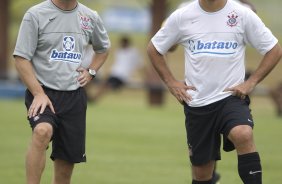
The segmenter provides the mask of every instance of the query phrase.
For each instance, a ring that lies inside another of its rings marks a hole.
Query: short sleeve
[[[168,17],[163,26],[154,36],[151,40],[151,41],[157,50],[160,54],[165,54],[171,47],[179,42],[180,38],[180,31],[177,19],[178,15],[175,11],[171,16]]]
[[[259,17],[252,11],[248,11],[247,14],[245,24],[245,33],[244,38],[246,43],[248,43],[257,50],[263,55],[264,55],[269,51],[276,45],[278,41],[277,39],[272,33],[265,25]]]
[[[31,13],[27,12],[24,16],[20,27],[14,52],[13,55],[14,56],[20,56],[28,60],[32,60],[34,54],[37,47],[38,39],[38,31],[39,25],[38,27],[38,22],[34,16]]]
[[[97,53],[102,53],[106,51],[106,50],[110,48],[110,41],[107,32],[101,19],[99,15],[97,14],[96,13],[96,18],[94,24],[94,29],[92,34],[91,43],[96,54]]]

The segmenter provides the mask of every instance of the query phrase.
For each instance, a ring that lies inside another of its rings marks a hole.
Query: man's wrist
[[[88,72],[92,78],[93,79],[96,75],[96,71],[94,69],[90,69],[89,67]]]

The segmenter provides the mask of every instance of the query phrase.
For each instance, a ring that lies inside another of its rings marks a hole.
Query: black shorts
[[[124,86],[124,84],[125,84],[123,80],[119,79],[119,78],[114,76],[110,76],[107,80],[107,84],[113,89],[116,90]]]
[[[80,88],[76,90],[72,91],[58,91],[43,87],[45,93],[51,101],[55,110],[55,115],[48,106],[43,113],[39,115],[28,119],[33,130],[37,124],[44,122],[50,123],[53,127],[52,148],[52,152],[50,157],[52,160],[61,159],[73,163],[86,162],[85,147],[85,140],[86,118],[87,101],[86,94],[84,88]],[[33,100],[33,95],[26,89],[25,104],[28,110]]]
[[[235,149],[233,144],[227,137],[231,129],[236,126],[241,125],[248,125],[252,127],[254,126],[250,108],[249,108],[250,100],[248,96],[243,100],[237,97],[233,96],[229,96],[229,97],[214,103],[201,107],[189,107],[186,103],[184,106],[184,110],[186,119],[185,121],[187,136],[187,141],[189,149],[190,160],[193,165],[201,165],[206,163],[212,160],[220,160],[221,158],[220,152],[221,140],[221,133],[223,136],[223,149],[226,151],[231,151]]]

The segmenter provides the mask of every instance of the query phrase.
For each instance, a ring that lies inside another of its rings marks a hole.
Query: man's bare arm
[[[31,62],[24,58],[17,56],[15,56],[15,65],[20,77],[23,82],[27,87],[34,97],[33,103],[32,104],[29,109],[28,114],[29,117],[33,117],[37,115],[38,114],[38,110],[42,114],[47,106],[49,106],[51,110],[55,113],[55,111],[51,102],[47,95],[45,93],[43,89],[38,81],[35,76],[33,68]]]
[[[182,103],[185,101],[187,102],[192,100],[191,96],[185,91],[190,90],[195,90],[195,88],[191,86],[186,86],[183,82],[177,81],[168,67],[165,60],[164,56],[159,53],[151,42],[150,42],[148,46],[147,51],[148,55],[153,66],[155,68],[159,75],[166,85],[171,93],[175,96],[180,103]]]

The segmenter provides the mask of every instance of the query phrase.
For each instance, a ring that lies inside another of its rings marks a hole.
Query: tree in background
[[[8,30],[9,14],[8,10],[9,4],[9,0],[1,0],[0,3],[0,79],[6,79],[8,74],[7,75],[7,71],[8,49]]]

